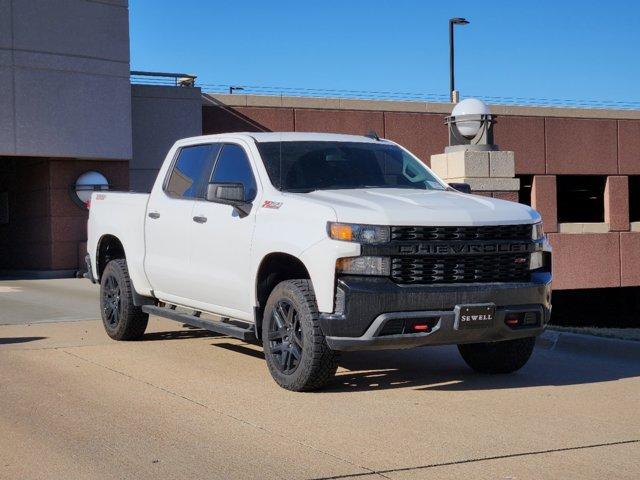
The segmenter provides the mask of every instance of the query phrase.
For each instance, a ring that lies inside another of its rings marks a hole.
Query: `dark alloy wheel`
[[[144,334],[148,321],[148,315],[143,312],[140,307],[135,305],[133,299],[133,288],[125,259],[114,259],[107,264],[101,277],[100,294],[101,315],[104,327],[108,335],[115,340],[134,340],[139,338]]]
[[[299,364],[302,356],[304,338],[303,340],[302,328],[297,310],[288,299],[280,299],[277,303],[271,314],[272,318],[269,324],[268,338],[269,342],[269,350],[276,360],[275,364],[279,371],[285,374],[290,374],[295,371]]]
[[[114,274],[112,273],[105,277],[102,301],[103,317],[110,330],[114,330],[117,328],[120,318],[121,297],[121,293],[118,281]]]
[[[283,388],[294,391],[307,391],[321,388],[331,380],[337,369],[336,353],[329,348],[319,324],[317,307],[311,282],[307,278],[282,281],[274,288],[266,302],[262,324],[263,332],[262,338],[266,362],[272,377]]]

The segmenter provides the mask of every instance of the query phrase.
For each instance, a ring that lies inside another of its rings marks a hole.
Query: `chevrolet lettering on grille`
[[[439,243],[418,243],[402,245],[398,246],[398,253],[402,255],[446,255],[508,253],[530,253],[535,251],[535,244],[530,242],[508,243],[473,243],[469,242],[459,243]]]

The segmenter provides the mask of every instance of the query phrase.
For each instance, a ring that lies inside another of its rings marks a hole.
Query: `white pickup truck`
[[[467,365],[480,372],[507,373],[521,368],[531,356],[536,336],[543,331],[551,312],[551,250],[537,212],[525,205],[464,193],[465,185],[447,185],[411,153],[395,143],[378,137],[307,133],[238,133],[187,138],[176,142],[167,155],[150,194],[107,192],[93,192],[88,225],[88,278],[100,284],[102,320],[110,338],[132,341],[143,336],[150,313],[249,341],[261,341],[269,371],[279,386],[296,391],[322,388],[335,375],[338,351],[414,347],[428,345],[456,344]]]

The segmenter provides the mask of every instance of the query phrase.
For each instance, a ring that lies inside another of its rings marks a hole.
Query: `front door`
[[[191,253],[192,297],[200,308],[243,320],[253,320],[252,307],[250,303],[250,290],[255,287],[251,284],[250,259],[252,238],[254,229],[256,208],[254,204],[249,214],[244,216],[234,206],[206,201],[197,201],[194,206],[193,214],[194,220],[191,227],[192,247]],[[216,161],[210,181],[214,183],[241,183],[244,187],[245,202],[254,202],[258,194],[258,188],[249,154],[242,145],[234,143],[225,143]]]
[[[196,200],[203,198],[211,167],[220,146],[212,144],[184,147],[178,152],[174,164],[167,174],[167,179],[160,190],[154,192],[150,197],[147,212],[145,235],[146,252],[145,259],[145,269],[155,294],[159,298],[180,303],[185,299],[190,297],[191,281],[189,270],[189,259],[192,246],[190,231],[192,224],[192,213]]]

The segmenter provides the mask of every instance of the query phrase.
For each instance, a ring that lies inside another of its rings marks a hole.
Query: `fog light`
[[[358,257],[349,257],[337,259],[336,268],[339,273],[357,275],[369,275],[386,276],[390,275],[390,259],[387,257],[362,256]]]
[[[542,268],[544,265],[543,253],[544,252],[540,251],[539,252],[535,252],[531,254],[530,259],[530,270],[536,270]]]

